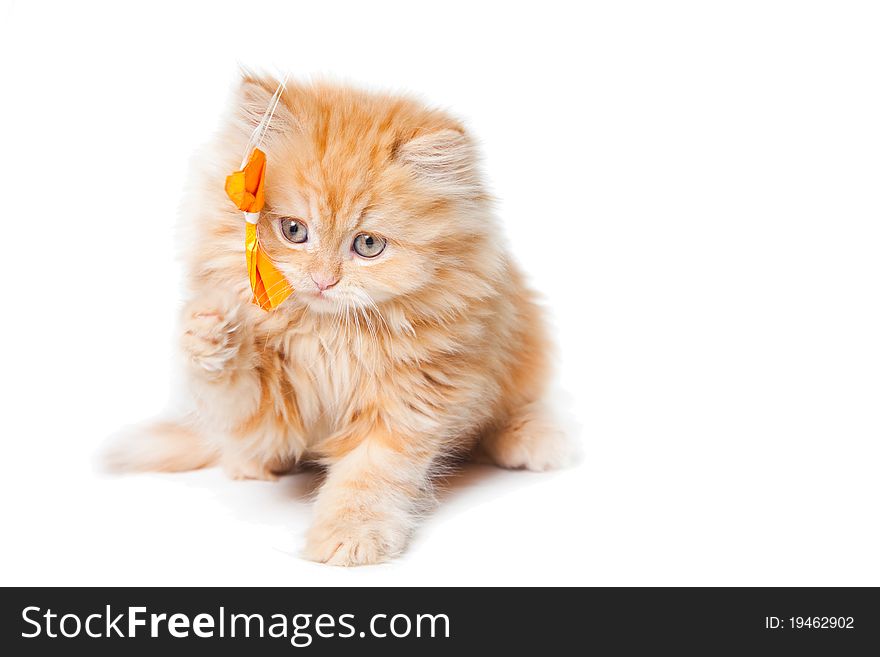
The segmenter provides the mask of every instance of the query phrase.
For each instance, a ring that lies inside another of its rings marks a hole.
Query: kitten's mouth
[[[307,305],[312,309],[319,312],[326,312],[335,311],[338,306],[338,300],[335,295],[329,293],[329,291],[310,290],[302,294]]]

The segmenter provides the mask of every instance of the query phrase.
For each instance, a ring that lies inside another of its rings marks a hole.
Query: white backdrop
[[[2,384],[2,584],[292,584],[879,585],[878,470],[880,176],[880,20],[870,2],[479,3],[467,2],[4,3],[0,11],[3,91],[0,120],[6,246],[0,259]],[[473,467],[454,481],[402,560],[352,571],[315,565],[296,558],[310,517],[308,475],[287,477],[277,484],[227,481],[217,472],[111,478],[94,472],[94,451],[113,430],[158,412],[169,397],[174,324],[180,297],[173,228],[189,156],[215,127],[239,63],[306,76],[323,73],[371,87],[414,91],[462,116],[481,141],[512,249],[548,302],[560,345],[559,384],[587,454],[581,467],[541,475]]]

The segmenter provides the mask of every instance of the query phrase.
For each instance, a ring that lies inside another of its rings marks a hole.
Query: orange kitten
[[[549,420],[542,404],[548,377],[548,344],[539,310],[504,247],[479,170],[475,144],[457,120],[408,99],[324,84],[288,85],[263,146],[269,160],[265,209],[258,227],[263,247],[296,291],[279,309],[267,313],[252,304],[244,258],[244,220],[224,194],[224,176],[238,167],[245,145],[276,87],[276,80],[245,76],[226,126],[202,158],[185,215],[189,299],[182,316],[182,346],[194,410],[182,420],[154,425],[114,445],[107,458],[116,469],[177,471],[219,464],[234,478],[272,479],[302,460],[327,466],[305,552],[313,560],[346,566],[380,562],[401,553],[413,528],[416,511],[428,492],[432,474],[452,456],[476,452],[504,467],[542,470],[560,465],[569,457],[566,441]]]

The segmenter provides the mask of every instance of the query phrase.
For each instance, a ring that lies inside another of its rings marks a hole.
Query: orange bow
[[[266,166],[266,156],[258,147],[254,149],[244,168],[226,177],[225,191],[236,206],[245,213],[246,225],[246,261],[255,302],[264,310],[270,310],[281,304],[293,291],[288,281],[278,270],[260,247],[257,234],[257,223],[264,204],[264,186]]]

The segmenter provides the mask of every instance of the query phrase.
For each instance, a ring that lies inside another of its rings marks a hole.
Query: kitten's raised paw
[[[406,533],[390,524],[374,521],[343,521],[318,521],[309,532],[304,555],[308,560],[339,566],[355,566],[382,563],[400,554],[405,546]]]
[[[219,298],[217,299],[199,299],[189,304],[185,310],[182,324],[183,332],[181,342],[184,351],[195,365],[209,375],[219,375],[239,351],[241,325],[238,319],[235,306]]]

